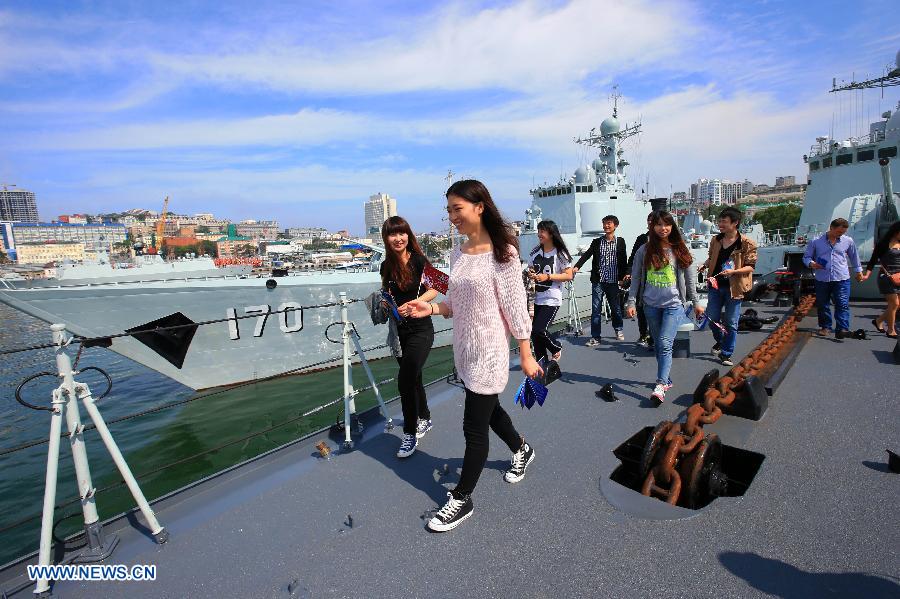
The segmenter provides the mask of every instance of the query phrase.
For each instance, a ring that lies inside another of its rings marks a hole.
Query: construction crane
[[[156,224],[155,246],[158,254],[162,247],[162,246],[165,229],[165,225],[169,200],[169,196],[165,196],[164,202],[161,214]]]

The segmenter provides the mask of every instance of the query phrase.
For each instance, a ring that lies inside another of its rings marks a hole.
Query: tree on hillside
[[[757,222],[761,223],[765,231],[770,232],[779,229],[787,229],[796,227],[799,223],[802,207],[797,205],[786,205],[784,206],[777,206],[760,211],[755,214],[754,218]]]
[[[8,257],[4,250],[0,247],[0,264],[6,264],[11,262]]]

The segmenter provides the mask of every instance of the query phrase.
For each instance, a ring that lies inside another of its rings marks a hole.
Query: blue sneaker
[[[405,434],[400,447],[396,455],[399,458],[405,458],[411,456],[415,452],[417,445],[417,438],[415,434]]]
[[[426,433],[432,429],[432,420],[419,419],[417,422],[416,438],[420,438],[424,437]]]

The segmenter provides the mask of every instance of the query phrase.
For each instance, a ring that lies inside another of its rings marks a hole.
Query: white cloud
[[[595,71],[621,72],[675,54],[676,39],[694,31],[687,16],[692,12],[679,2],[651,3],[640,0],[573,0],[564,6],[545,8],[531,0],[500,8],[471,13],[456,5],[450,5],[393,35],[338,48],[322,48],[262,39],[258,47],[236,53],[225,51],[191,55],[156,52],[151,59],[155,65],[183,75],[228,84],[258,84],[279,90],[375,94],[426,90],[454,90],[484,88],[501,88],[529,93],[553,92],[560,86],[570,87]]]
[[[60,150],[149,149],[151,148],[252,146],[257,145],[280,146],[300,146],[317,145],[368,134],[372,129],[372,122],[365,116],[327,109],[303,109],[293,114],[281,114],[247,118],[186,120],[110,126],[94,129],[34,135],[31,139],[22,139],[22,147],[49,148]]]

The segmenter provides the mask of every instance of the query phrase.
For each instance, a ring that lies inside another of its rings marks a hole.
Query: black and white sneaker
[[[734,366],[734,362],[732,361],[731,356],[726,356],[722,354],[719,354],[719,358],[722,365],[727,366]]]
[[[399,458],[405,458],[410,456],[415,452],[417,445],[417,434],[405,434],[400,447],[396,455]]]
[[[432,429],[432,421],[430,420],[419,419],[417,422],[416,438],[420,438],[424,437],[426,433]]]
[[[460,499],[455,498],[452,492],[448,492],[448,501],[435,515],[426,525],[429,530],[436,532],[445,532],[453,529],[466,519],[472,515],[474,508],[473,503],[470,496]]]
[[[721,348],[720,343],[716,343],[711,349],[711,354],[716,357],[719,357],[721,352]]]
[[[535,457],[533,448],[525,441],[521,448],[512,455],[511,463],[511,467],[504,475],[505,480],[510,483],[516,483],[524,478],[526,469]]]

